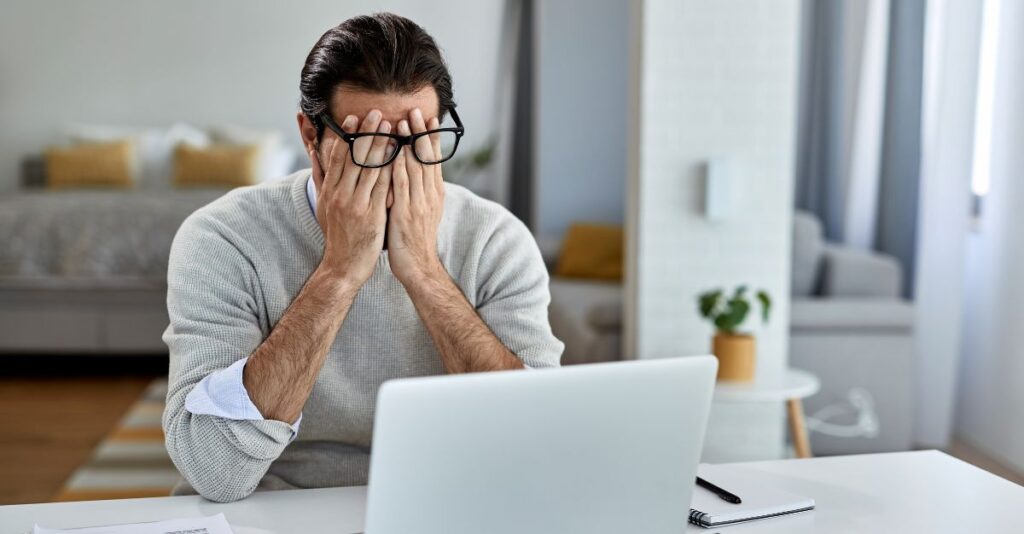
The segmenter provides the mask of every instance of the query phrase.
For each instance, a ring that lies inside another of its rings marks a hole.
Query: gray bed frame
[[[16,284],[5,284],[0,287],[0,353],[14,354],[39,353],[124,355],[154,354],[167,355],[167,348],[160,338],[168,323],[166,307],[166,289],[162,287],[44,287]]]
[[[0,354],[52,353],[59,354],[120,355],[167,355],[167,348],[160,337],[168,324],[165,282],[129,279],[106,282],[63,280],[0,279]],[[37,189],[45,186],[45,166],[41,156],[30,156],[22,160],[20,178],[23,189]]]

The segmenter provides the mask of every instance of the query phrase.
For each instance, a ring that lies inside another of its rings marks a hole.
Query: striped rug
[[[167,386],[166,379],[159,379],[151,383],[140,399],[134,404],[115,429],[97,447],[89,461],[77,469],[54,498],[55,501],[68,501],[166,496],[180,477],[165,449],[160,419],[164,408]]]

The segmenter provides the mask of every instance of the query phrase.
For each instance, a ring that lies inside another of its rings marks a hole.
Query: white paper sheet
[[[223,513],[212,516],[177,519],[153,522],[93,527],[61,529],[47,528],[36,525],[32,534],[234,534]]]

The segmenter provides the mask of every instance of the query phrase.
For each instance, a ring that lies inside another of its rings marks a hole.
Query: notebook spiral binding
[[[708,514],[694,509],[690,509],[689,516],[689,522],[693,524],[701,526],[706,528],[711,526],[708,520]]]
[[[706,528],[718,527],[757,520],[788,515],[796,513],[809,511],[814,509],[814,505],[803,508],[775,513],[747,517],[730,521],[720,522],[716,523],[712,522],[710,514],[693,509],[690,509],[689,516],[689,522],[696,525]]]

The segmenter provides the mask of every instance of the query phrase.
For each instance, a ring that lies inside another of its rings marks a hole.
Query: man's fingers
[[[371,190],[369,201],[372,209],[377,210],[386,210],[387,199],[391,186],[393,171],[393,165],[388,165],[381,168],[377,179]]]
[[[363,168],[349,161],[341,178],[341,188],[349,194],[353,193]],[[361,162],[365,162],[373,140],[373,136],[362,136],[355,139],[353,143],[352,155],[355,161]],[[376,131],[380,124],[381,118],[381,112],[377,110],[371,110],[359,126],[359,133],[372,133]]]
[[[427,202],[424,186],[425,175],[423,167],[413,154],[411,149],[406,152],[406,159],[407,173],[409,177],[409,188],[410,202],[414,204],[419,204]]]
[[[438,197],[443,196],[443,184],[442,167],[439,163],[438,165],[433,166],[433,185],[436,191]],[[430,135],[435,157],[438,162],[442,156],[441,148],[440,133]],[[429,130],[437,130],[440,126],[439,121],[437,117],[432,117],[427,125]]]
[[[340,176],[341,171],[344,165],[343,160],[338,164],[339,139],[331,132],[325,132],[321,144],[324,148],[321,153],[326,155],[326,160],[319,162],[321,166],[323,174],[323,182],[325,189],[331,189],[337,182]]]
[[[359,133],[372,133],[377,132],[381,123],[382,115],[380,111],[376,110],[371,110],[360,125]],[[373,141],[373,137],[366,136],[355,139],[354,146],[353,151],[356,157],[356,161],[364,162],[369,154]]]
[[[423,170],[421,165],[414,155],[412,150],[403,150],[404,156],[404,162],[409,184],[409,198],[411,203],[423,202],[425,200],[424,196],[423,181]],[[410,135],[410,126],[407,120],[403,120],[399,123],[398,130],[400,135]]]
[[[429,136],[421,136],[416,139],[415,144],[416,155],[423,161],[432,161],[434,158],[434,151]],[[413,134],[424,133],[427,129],[421,110],[415,107],[410,114],[410,126]]]
[[[320,152],[327,154],[327,161],[320,161],[321,168],[324,172],[324,189],[329,190],[336,186],[345,168],[348,155],[348,144],[337,136],[332,130],[326,130],[323,135],[323,141],[320,143],[327,145],[327,149]],[[342,123],[342,129],[346,130],[355,126],[357,118],[349,114]]]
[[[429,136],[433,150],[435,160],[440,160],[441,156],[440,134],[434,133]],[[439,122],[437,117],[433,117],[427,122],[427,130],[435,130],[440,127]]]
[[[421,133],[427,130],[424,118],[420,109],[415,107],[410,113],[409,120],[412,133]]]
[[[404,119],[398,122],[397,129],[398,134],[403,136],[407,136],[411,135],[409,123],[407,120]]]
[[[409,187],[409,178],[406,163],[407,159],[406,154],[409,150],[408,147],[403,146],[392,165],[393,169],[392,176],[392,186],[391,190],[393,197],[393,209],[396,208],[400,210],[408,207],[410,194]]]
[[[435,182],[439,170],[436,165],[428,164],[421,164],[417,162],[417,167],[420,171],[418,179],[415,172],[411,172],[411,189],[414,201],[421,191],[423,201],[430,204],[434,203],[437,195],[437,190]],[[421,161],[431,162],[439,160],[439,150],[434,145],[433,136],[425,135],[416,139],[416,153]],[[410,114],[411,126],[414,133],[422,133],[427,131],[429,125],[424,122],[424,118],[420,109],[416,108]],[[432,118],[430,122],[432,129],[437,127],[437,118]]]
[[[378,165],[384,160],[386,150],[389,146],[390,138],[382,136],[374,136],[370,151],[367,156],[366,160],[367,164]],[[391,134],[391,125],[389,121],[382,121],[377,129],[377,133],[387,134]]]
[[[376,168],[364,168],[359,176],[355,191],[356,196],[363,202],[368,202],[371,191],[375,186],[382,169],[378,167]],[[366,163],[372,165],[378,165],[383,162],[387,152],[390,147],[390,138],[382,136],[374,136],[373,143],[366,159]],[[391,132],[391,126],[389,122],[385,120],[380,123],[376,133],[387,134]]]

